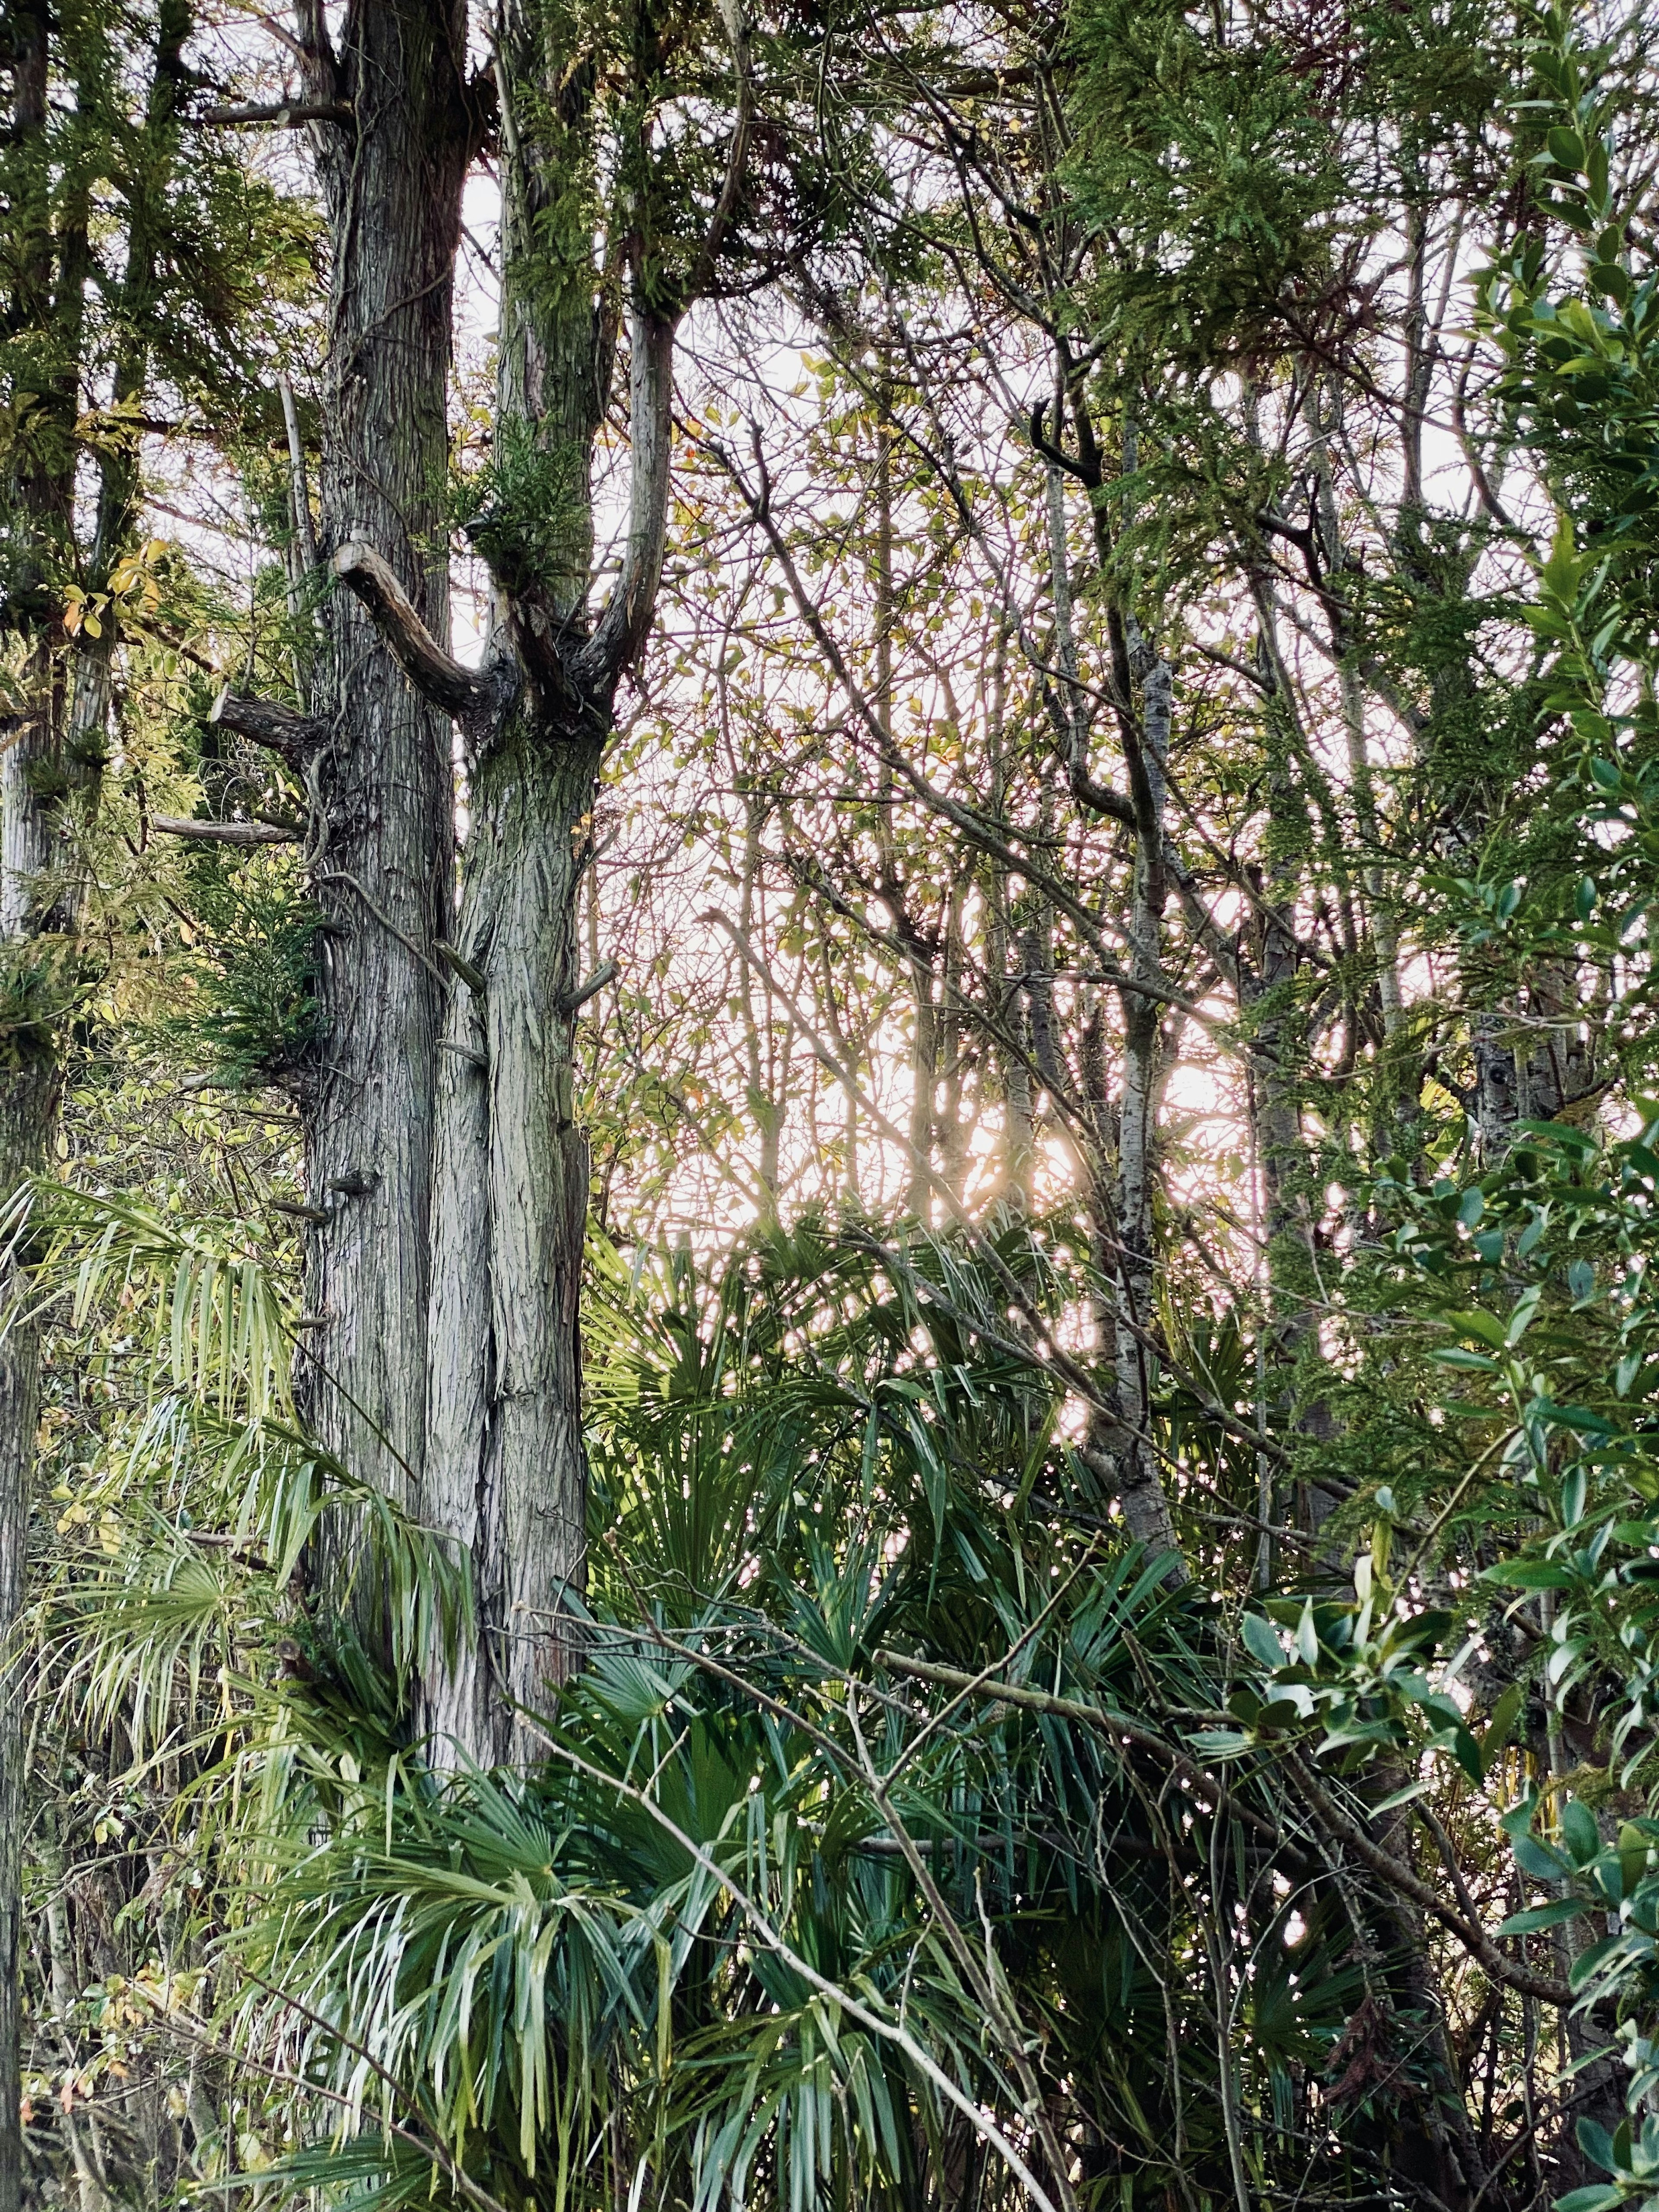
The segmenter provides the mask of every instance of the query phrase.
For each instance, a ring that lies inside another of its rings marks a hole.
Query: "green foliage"
[[[1103,328],[1121,343],[1207,377],[1230,360],[1250,364],[1285,346],[1293,328],[1312,329],[1339,305],[1342,282],[1334,219],[1343,181],[1331,133],[1291,54],[1274,40],[1220,37],[1178,5],[1149,9],[1092,0],[1078,13],[1075,34],[1083,64],[1074,106],[1079,131],[1074,169],[1081,204],[1111,232],[1115,249],[1091,304]],[[1341,243],[1352,252],[1359,242],[1349,232]]]
[[[72,8],[52,21],[37,118],[8,134],[0,174],[11,221],[7,323],[0,349],[0,626],[38,634],[52,627],[65,585],[102,586],[93,563],[111,564],[120,546],[78,544],[70,486],[82,455],[131,470],[146,415],[191,411],[226,428],[268,404],[263,392],[281,324],[311,277],[315,228],[304,204],[255,174],[218,133],[183,133],[179,107],[189,74],[181,57],[196,26],[193,9],[176,0],[113,9]]]
[[[269,2185],[298,2188],[350,2169],[365,2201],[600,2204],[632,2187],[648,2203],[738,2203],[754,2189],[803,2208],[848,2190],[859,2203],[908,2204],[963,2166],[986,2203],[1028,2202],[1010,2168],[1027,2063],[1097,2185],[1125,2203],[1162,2200],[1173,2141],[1201,2187],[1219,2183],[1226,2154],[1212,2100],[1182,2106],[1166,2066],[1168,2008],[1203,2017],[1221,2000],[1196,1932],[1208,1907],[1159,1806],[1176,1752],[1144,1717],[1149,1684],[1170,1711],[1206,1709],[1224,1688],[1215,1614],[1117,1545],[1066,1527],[1070,1456],[1054,1439],[1054,1393],[1030,1370],[982,1351],[961,1316],[994,1310],[994,1279],[947,1243],[913,1249],[897,1273],[864,1242],[812,1230],[759,1243],[712,1286],[678,1259],[653,1293],[609,1263],[596,1404],[593,1601],[587,1663],[545,1721],[545,1763],[524,1776],[423,1780],[401,1757],[352,1773],[326,1844],[297,1854],[220,1969],[251,1961],[258,1978],[237,2002],[239,2041],[324,2093],[305,2110],[314,2141],[267,2169]],[[1339,1916],[1300,1938],[1291,1972],[1284,1899],[1245,1885],[1237,1906],[1259,1932],[1262,1964],[1234,1998],[1250,2023],[1243,2087],[1255,2156],[1270,2163],[1295,2140],[1296,2082],[1334,2051],[1361,1984]],[[1036,1709],[926,1686],[939,1665],[1016,1685]],[[1237,1772],[1235,1803],[1272,1804],[1272,1765]],[[1231,1893],[1232,1815],[1222,1819],[1207,1876]]]
[[[227,861],[206,854],[191,868],[191,946],[179,972],[188,1010],[168,1018],[161,1032],[169,1042],[198,1058],[216,1078],[232,1087],[298,1085],[314,1052],[319,1036],[314,981],[320,911],[292,864],[266,856]]]
[[[585,574],[590,527],[584,453],[574,443],[548,448],[528,422],[513,422],[501,425],[489,459],[459,480],[454,495],[456,520],[504,588],[518,594],[538,589],[568,592],[574,577]]]
[[[285,1117],[249,1176],[227,1139],[312,1065],[317,919],[288,863],[129,852],[143,942],[87,1015],[86,1060],[167,1003],[173,1052],[245,1092],[215,1126],[157,1104],[155,1203],[54,1194],[39,1291],[58,1321],[34,1662],[41,1722],[109,1875],[40,1852],[33,1921],[85,1894],[155,1958],[82,1979],[53,2057],[54,2108],[86,2107],[150,2038],[212,2086],[188,2121],[194,2188],[365,2207],[1482,2205],[1516,2212],[1559,2189],[1575,2039],[1617,2012],[1633,2105],[1653,2091],[1656,2011],[1650,1788],[1659,1677],[1650,921],[1656,846],[1648,286],[1610,125],[1628,112],[1629,41],[1583,48],[1561,13],[1528,18],[1522,48],[1474,3],[1316,14],[1092,7],[956,52],[957,25],[754,33],[761,95],[743,200],[714,288],[758,283],[793,191],[833,231],[864,179],[875,118],[906,150],[908,290],[793,296],[830,326],[834,360],[811,362],[770,489],[812,599],[768,606],[753,515],[722,477],[712,437],[738,427],[732,395],[689,396],[682,657],[618,757],[658,820],[629,856],[630,897],[698,866],[738,884],[752,940],[808,1012],[734,969],[689,972],[684,904],[586,1050],[631,1267],[602,1238],[583,1315],[591,1494],[582,1665],[549,1711],[527,1717],[542,1757],[497,1775],[439,1771],[424,1741],[428,1690],[476,1632],[465,1560],[305,1435],[289,1386],[296,1299],[267,1190],[300,1191]],[[730,54],[713,15],[629,30],[601,11],[532,12],[504,72],[510,124],[557,144],[508,301],[589,351],[618,290],[615,240],[635,221],[659,306],[694,256],[724,173]],[[1175,678],[1170,804],[1158,847],[1155,1185],[1133,1250],[1119,1211],[1131,990],[1124,919],[1142,872],[1111,799],[1069,804],[1054,737],[1066,562],[1091,776],[1128,790],[1149,664]],[[509,421],[453,512],[514,590],[568,599],[588,583],[582,422],[536,443]],[[945,1039],[925,1138],[977,1225],[902,1237],[863,1212],[872,1108],[902,1096],[930,1006]],[[1401,471],[1466,337],[1409,288],[1431,233],[1448,289],[1495,240],[1455,443],[1513,467],[1476,516]],[[798,1191],[853,1189],[840,1226],[792,1196],[793,1220],[764,1234],[686,1202],[690,1132],[748,1204],[745,1133],[787,1128]],[[124,680],[183,604],[73,584],[34,549],[26,584],[79,621]],[[1115,1493],[1126,1376],[1144,1382],[1143,1443],[1192,1580],[1129,1543]],[[1653,2196],[1650,2120],[1585,2118],[1577,2142],[1610,2180],[1567,2194],[1571,2212]],[[270,674],[287,582],[264,547],[211,657]],[[122,777],[242,775],[123,696]],[[1032,393],[1065,387],[1061,454],[1100,481],[1047,506],[1047,457],[997,449]],[[19,468],[72,451],[20,325],[8,435]],[[965,1155],[1008,1136],[1018,1078],[1046,1148],[1040,1192]],[[804,1036],[859,1106],[800,1133]],[[1507,199],[1490,118],[1533,69],[1517,128],[1528,191]],[[374,1580],[386,1649],[367,1653],[323,1553]],[[280,538],[277,451],[241,475],[256,528]],[[65,1175],[106,1177],[82,1084]],[[67,102],[33,190],[71,196]],[[195,1204],[219,1144],[250,1211]],[[1541,488],[1555,528],[1529,568],[1514,520]],[[113,788],[94,854],[120,851],[143,817]],[[906,177],[867,191],[859,221],[880,232]],[[1558,2050],[1538,1990],[1577,1996]]]
[[[82,1000],[88,986],[85,959],[79,948],[60,935],[40,935],[0,948],[0,1053],[10,1066],[32,1050],[48,1047],[66,1015]]]

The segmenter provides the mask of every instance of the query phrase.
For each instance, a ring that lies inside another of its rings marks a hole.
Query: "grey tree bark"
[[[503,582],[507,552],[496,554],[497,623],[485,668],[476,674],[453,662],[373,548],[347,544],[333,559],[411,683],[466,733],[471,808],[436,1104],[436,1191],[431,1221],[432,1294],[425,1346],[426,1454],[420,1497],[425,1518],[471,1552],[483,1631],[475,1646],[449,1659],[434,1653],[424,1684],[424,1719],[436,1759],[460,1754],[483,1765],[532,1753],[535,1734],[520,1715],[541,1711],[578,1656],[569,1601],[583,1584],[586,1462],[582,1445],[577,1310],[588,1184],[587,1148],[573,1112],[578,896],[599,764],[620,678],[647,637],[660,573],[667,509],[674,319],[654,307],[636,267],[629,319],[631,476],[626,545],[618,583],[591,629],[580,619],[589,556],[579,539],[568,566]],[[592,324],[581,345],[568,295],[541,320],[510,290],[502,329],[500,438],[557,436],[583,426],[588,465],[603,412]],[[508,264],[537,192],[551,189],[507,109]]]
[[[700,247],[671,275],[654,238],[645,137],[621,163],[613,233],[595,263],[595,55],[545,11],[510,0],[496,18],[488,104],[465,76],[465,10],[457,0],[349,0],[337,52],[319,0],[300,0],[301,47],[335,256],[319,549],[340,586],[327,604],[326,671],[312,712],[240,698],[222,703],[225,720],[305,769],[318,800],[312,858],[326,919],[321,988],[326,1033],[306,1108],[307,1165],[314,1210],[305,1404],[313,1428],[349,1468],[470,1553],[483,1630],[475,1650],[427,1654],[420,1703],[434,1753],[490,1764],[534,1747],[518,1711],[540,1706],[577,1656],[569,1601],[583,1583],[585,1499],[577,1313],[588,1182],[587,1147],[573,1115],[579,896],[599,767],[619,683],[650,631],[667,518],[674,331],[685,302],[704,293],[740,198],[750,113],[745,34],[735,6],[727,14],[738,97],[725,179]],[[494,580],[492,641],[478,672],[447,652],[445,395],[460,191],[488,105],[494,112],[503,188],[503,290],[492,500],[475,531]],[[619,578],[593,616],[593,464],[618,353],[625,298],[631,478]],[[356,1583],[370,1639],[379,1613],[349,1542],[335,1528],[321,1565],[336,1599]],[[455,902],[453,727],[463,732],[471,822]],[[647,106],[658,30],[641,17],[628,54]]]
[[[577,901],[600,757],[622,672],[643,645],[659,578],[666,517],[673,323],[652,311],[637,286],[630,322],[631,517],[621,578],[589,635],[565,648],[533,597],[502,594],[503,622],[487,671],[458,707],[469,735],[473,805],[457,933],[460,986],[452,994],[440,1089],[428,1373],[426,1516],[470,1549],[483,1628],[477,1644],[428,1680],[426,1719],[438,1758],[451,1746],[483,1765],[530,1752],[532,1723],[580,1655],[569,1601],[585,1582],[586,1457],[582,1441],[578,1305],[587,1197],[589,1153],[574,1115],[574,1022],[579,1002]]]
[[[1055,673],[1048,706],[1069,787],[1077,801],[1122,823],[1133,833],[1133,854],[1125,983],[1119,992],[1124,1039],[1120,1097],[1109,1105],[1099,1073],[1100,1041],[1083,1021],[1084,1094],[1095,1127],[1087,1178],[1097,1275],[1096,1329],[1112,1365],[1109,1404],[1091,1410],[1084,1449],[1085,1460],[1119,1501],[1126,1527],[1175,1580],[1187,1577],[1165,1486],[1151,1443],[1151,1413],[1157,1365],[1153,1209],[1158,1109],[1170,1059],[1164,1036],[1163,921],[1170,889],[1165,817],[1174,690],[1171,669],[1119,610],[1111,611],[1112,689],[1129,789],[1127,797],[1097,784],[1090,768],[1091,716],[1079,678],[1062,464],[1059,448],[1045,448]],[[1054,408],[1057,425],[1069,405],[1079,447],[1079,460],[1066,465],[1098,495],[1106,479],[1087,410],[1062,381]],[[1103,569],[1109,547],[1104,505],[1097,495],[1091,517]],[[1032,999],[1032,1024],[1039,1065],[1043,1061],[1038,1002]],[[1133,473],[1133,428],[1125,426],[1124,473]],[[1114,1177],[1104,1138],[1115,1128],[1116,1160]]]
[[[600,750],[596,739],[538,725],[519,703],[488,737],[476,777],[459,947],[478,978],[453,993],[440,1084],[434,1285],[429,1345],[428,1516],[469,1547],[477,1579],[482,1638],[429,1684],[429,1721],[441,1758],[450,1742],[486,1764],[526,1748],[514,1708],[542,1709],[575,1659],[568,1600],[584,1586],[586,1469],[581,1430],[579,1301],[589,1175],[588,1146],[574,1116],[574,1027],[581,825],[592,804]]]
[[[318,1320],[307,1334],[301,1394],[309,1425],[352,1473],[414,1510],[423,1453],[429,1218],[441,969],[430,948],[448,929],[453,859],[453,773],[450,715],[409,682],[382,648],[371,614],[356,594],[337,589],[323,603],[325,647],[314,699],[315,890],[325,916],[318,983],[322,1040],[303,1107],[307,1187],[316,1212],[307,1253],[307,1303]],[[319,0],[301,0],[299,17],[308,97],[350,118],[311,124],[332,252],[327,358],[324,367],[319,556],[355,541],[374,545],[430,635],[444,640],[448,626],[447,469],[453,284],[465,173],[479,142],[479,94],[467,82],[465,0],[350,0],[334,46]],[[323,1571],[337,1590],[360,1565],[337,1527],[325,1543]],[[362,1591],[358,1620],[374,1640],[374,1595]]]
[[[1186,1577],[1168,1497],[1151,1442],[1152,1391],[1157,1372],[1153,1206],[1158,1109],[1168,1062],[1163,1032],[1163,919],[1169,892],[1164,865],[1166,776],[1172,714],[1172,673],[1166,661],[1142,646],[1139,656],[1145,664],[1139,728],[1125,743],[1136,830],[1127,967],[1133,983],[1120,993],[1124,1036],[1121,1087],[1117,1112],[1117,1173],[1111,1206],[1097,1206],[1097,1267],[1112,1289],[1099,1318],[1113,1356],[1116,1421],[1097,1411],[1091,1418],[1087,1448],[1097,1464],[1107,1468],[1129,1531],[1152,1554],[1166,1556],[1171,1577]]]

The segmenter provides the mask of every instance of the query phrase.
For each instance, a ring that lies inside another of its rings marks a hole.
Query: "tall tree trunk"
[[[569,1600],[584,1588],[586,1462],[581,1428],[579,1302],[589,1176],[587,1139],[574,1121],[574,997],[577,981],[577,892],[601,749],[596,733],[541,727],[519,707],[475,775],[459,948],[478,979],[453,993],[441,1072],[426,1513],[471,1551],[477,1580],[481,1637],[428,1690],[428,1724],[439,1750],[457,1744],[483,1765],[526,1753],[534,1744],[514,1709],[543,1710],[574,1660]]]
[[[598,769],[621,675],[644,643],[659,580],[667,501],[673,321],[651,310],[636,291],[630,331],[632,469],[628,544],[621,577],[591,633],[562,638],[550,611],[548,579],[500,595],[501,622],[483,672],[463,670],[424,629],[392,573],[366,548],[343,548],[336,562],[408,671],[462,725],[470,742],[471,811],[441,1076],[428,1349],[428,1448],[421,1498],[427,1519],[470,1550],[483,1631],[476,1646],[449,1659],[432,1655],[422,1688],[424,1724],[440,1760],[459,1753],[482,1765],[534,1753],[534,1719],[579,1655],[570,1607],[584,1582],[586,1483],[577,1313],[588,1192],[588,1147],[574,1116],[574,1016],[578,1006],[579,887],[587,858]],[[522,327],[516,347],[503,347],[502,397],[557,392],[554,364],[581,362],[576,349]]]
[[[1000,861],[987,860],[981,882],[987,912],[988,951],[996,1035],[995,1059],[1003,1115],[998,1183],[1004,1204],[1022,1216],[1030,1212],[1035,1138],[1024,997],[1019,981],[1019,947],[1011,915],[1012,903],[1008,872]],[[993,820],[1003,823],[1007,808],[1007,770],[1005,747],[1009,626],[1006,617],[998,624],[987,705],[987,737],[991,779],[990,804]]]
[[[471,802],[456,945],[439,945],[453,974],[436,1077],[431,976],[381,938],[372,954],[406,1041],[403,1111],[416,1128],[436,1094],[436,1198],[429,1215],[421,1157],[398,1155],[409,1215],[396,1289],[399,1316],[414,1326],[432,1273],[424,1326],[393,1351],[356,1344],[366,1381],[417,1443],[399,1461],[428,1521],[469,1547],[486,1632],[471,1651],[428,1655],[421,1699],[434,1753],[489,1763],[534,1749],[533,1715],[576,1656],[570,1601],[583,1586],[586,1506],[577,1317],[588,1187],[587,1146],[574,1120],[573,1018],[577,1006],[578,890],[588,853],[597,773],[619,682],[648,637],[660,580],[668,506],[674,334],[683,301],[704,291],[738,193],[749,121],[747,62],[740,18],[731,18],[738,94],[726,179],[703,245],[678,285],[665,275],[653,229],[647,125],[661,27],[647,10],[632,27],[626,55],[641,93],[617,180],[614,245],[595,265],[597,53],[562,19],[510,0],[498,17],[494,70],[501,155],[503,284],[492,498],[476,534],[494,576],[494,631],[483,669],[457,665],[427,616],[442,599],[434,575],[425,601],[368,532],[335,547],[332,563],[392,655],[366,654],[390,685],[394,659],[434,710],[413,724],[405,763],[416,798],[399,797],[377,761],[356,764],[386,819],[403,804],[399,841],[381,823],[376,854],[400,934],[422,948],[448,920],[447,843],[431,854],[420,797],[434,775],[447,797],[448,723],[459,722],[468,744]],[[620,574],[596,618],[587,608],[593,568],[592,471],[617,351],[619,295],[627,300],[630,474]],[[402,294],[376,275],[381,321],[360,310],[359,356],[376,358],[385,322],[424,285],[447,307],[459,174],[441,165],[440,214],[409,204],[407,167],[388,178],[375,222],[427,234],[432,268],[410,266]],[[426,17],[430,64],[459,98],[459,35],[447,48]],[[341,1091],[328,1137],[352,1176],[357,1133]],[[366,1235],[333,1216],[319,1244],[337,1265]],[[345,696],[344,645],[362,627],[338,617],[334,682]],[[436,338],[420,394],[436,399]],[[384,1198],[350,1182],[351,1204]]]
[[[966,1194],[969,1133],[964,1108],[966,1062],[969,1048],[963,986],[965,964],[963,920],[964,888],[959,881],[953,885],[947,898],[939,1032],[942,1081],[935,1123],[942,1182],[952,1199],[960,1206]]]
[[[301,1398],[310,1426],[354,1474],[413,1508],[423,1453],[430,1199],[437,1048],[443,997],[433,945],[447,935],[453,900],[453,775],[450,717],[412,686],[381,647],[368,611],[349,592],[334,591],[323,608],[326,647],[314,712],[325,730],[316,779],[327,836],[313,878],[325,918],[317,990],[323,1032],[303,1110],[307,1186],[316,1212],[307,1255],[307,1303],[317,1319],[307,1335]],[[460,0],[351,0],[335,52],[317,0],[307,0],[301,15],[312,96],[349,106],[356,122],[313,125],[333,251],[320,491],[322,557],[348,542],[368,541],[388,565],[429,634],[442,640],[448,626],[447,497],[452,292],[463,185],[475,137],[464,74],[467,16]],[[357,1566],[349,1547],[324,1571],[343,1583]],[[367,1593],[358,1620],[375,1641]]]

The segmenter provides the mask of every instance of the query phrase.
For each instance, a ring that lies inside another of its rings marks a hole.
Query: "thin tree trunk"
[[[935,1097],[938,1067],[938,1009],[934,1001],[933,971],[913,954],[908,966],[914,1001],[910,1059],[912,1087],[908,1133],[910,1158],[907,1184],[906,1211],[910,1218],[924,1228],[931,1223]]]
[[[1023,997],[1018,984],[1018,942],[1011,921],[1008,873],[1000,861],[988,860],[984,876],[989,976],[996,994],[993,1009],[1000,1034],[997,1050],[1003,1117],[1000,1184],[1003,1199],[1012,1211],[1026,1215],[1031,1207],[1034,1136],[1030,1077],[1024,1046]],[[987,731],[991,781],[992,818],[1002,823],[1008,804],[1005,738],[1009,627],[1006,620],[999,623],[988,692]]]
[[[748,963],[739,962],[738,994],[748,1073],[749,1105],[757,1122],[759,1138],[758,1182],[763,1204],[762,1225],[769,1229],[778,1226],[781,1145],[787,1102],[787,1073],[783,1084],[775,1085],[773,1042],[769,1022],[765,1030],[766,1046],[763,1050],[763,1025],[755,1006],[756,980]],[[739,922],[746,937],[752,929],[760,865],[760,808],[752,793],[748,797],[742,872],[739,889]]]
[[[964,1084],[968,1034],[963,987],[965,963],[963,921],[963,890],[960,881],[952,886],[947,902],[939,1036],[942,1081],[935,1124],[942,1178],[946,1188],[958,1205],[963,1201],[967,1182],[969,1131],[964,1112]]]
[[[1167,1555],[1171,1576],[1185,1577],[1168,1498],[1150,1440],[1156,1334],[1153,1206],[1158,1111],[1162,1091],[1160,1000],[1127,988],[1121,994],[1124,1044],[1122,1089],[1118,1110],[1118,1171],[1109,1212],[1096,1200],[1097,1267],[1103,1283],[1111,1285],[1097,1319],[1113,1359],[1115,1421],[1097,1411],[1091,1417],[1087,1450],[1118,1498],[1128,1531],[1154,1555]],[[1138,751],[1130,773],[1138,816],[1127,963],[1131,978],[1156,990],[1163,985],[1162,929],[1167,889],[1163,858],[1167,762],[1172,716],[1172,674],[1166,661],[1147,656]]]

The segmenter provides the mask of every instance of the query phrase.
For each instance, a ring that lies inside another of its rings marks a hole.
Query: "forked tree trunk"
[[[442,580],[443,383],[459,192],[471,136],[459,11],[419,0],[352,9],[343,57],[333,58],[318,0],[308,0],[312,91],[356,106],[356,149],[330,140],[324,162],[337,251],[361,265],[337,271],[325,515],[341,594],[331,621],[333,730],[321,733],[332,862],[318,874],[333,898],[325,993],[331,1019],[308,1141],[318,1224],[311,1279],[323,1300],[313,1418],[345,1457],[470,1552],[484,1632],[474,1650],[426,1654],[419,1700],[434,1759],[491,1762],[534,1747],[514,1709],[541,1707],[574,1656],[569,1601],[583,1583],[585,1497],[577,1315],[589,1171],[572,1099],[578,900],[599,764],[619,681],[647,638],[660,578],[667,513],[675,305],[704,291],[738,198],[750,117],[745,33],[730,15],[738,99],[726,180],[702,247],[678,286],[665,276],[653,241],[644,137],[622,165],[617,258],[593,267],[595,55],[559,17],[510,0],[497,17],[492,73],[501,157],[503,285],[493,492],[477,540],[494,574],[495,627],[483,669],[469,671],[447,653]],[[592,471],[618,347],[617,291],[628,296],[630,478],[621,574],[596,618],[588,611],[592,571]],[[468,743],[470,816],[459,915],[452,922],[450,728],[459,722]],[[641,112],[656,94],[653,39],[639,25]]]
[[[501,594],[500,625],[481,672],[460,667],[426,630],[394,574],[368,546],[342,546],[334,560],[408,675],[461,724],[469,741],[471,814],[441,1076],[431,1247],[434,1285],[424,1365],[428,1381],[423,1516],[470,1553],[483,1632],[471,1650],[429,1656],[421,1690],[424,1729],[438,1764],[533,1756],[533,1722],[577,1654],[569,1602],[584,1585],[586,1488],[577,1316],[587,1200],[588,1148],[574,1117],[573,1024],[578,1002],[579,896],[600,755],[621,675],[644,643],[660,573],[667,501],[673,324],[635,301],[630,337],[632,478],[627,549],[618,584],[591,631],[564,646],[535,597]]]

